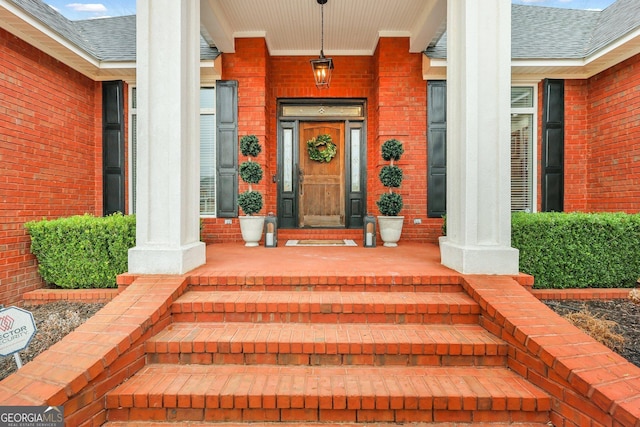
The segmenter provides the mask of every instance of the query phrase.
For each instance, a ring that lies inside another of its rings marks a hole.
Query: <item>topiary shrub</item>
[[[382,168],[379,174],[379,178],[382,184],[386,187],[398,188],[402,184],[403,175],[402,170],[398,166],[394,165],[387,165]]]
[[[262,209],[263,205],[263,201],[262,194],[257,191],[249,191],[249,190],[239,194],[238,199],[238,203],[242,210],[246,215],[252,215],[258,213]]]
[[[247,157],[257,157],[262,150],[261,145],[257,136],[253,135],[246,135],[241,138],[240,143],[240,150],[243,155]]]
[[[383,159],[390,162],[390,165],[386,165],[380,170],[379,177],[382,184],[388,188],[388,192],[382,194],[376,203],[381,215],[386,216],[397,216],[400,212],[403,206],[402,195],[393,192],[393,188],[399,188],[403,179],[403,175],[402,171],[394,162],[399,160],[404,152],[403,146],[401,142],[395,139],[391,139],[384,142],[381,147],[381,154]]]
[[[377,206],[382,214],[388,216],[397,216],[403,208],[403,203],[402,196],[397,193],[383,193],[377,202]]]
[[[263,170],[259,163],[252,161],[251,157],[255,157],[260,153],[262,149],[258,139],[255,135],[246,135],[241,138],[240,143],[240,149],[241,153],[249,158],[240,165],[239,172],[241,179],[249,185],[249,189],[238,195],[238,205],[245,215],[252,215],[257,213],[263,208],[263,199],[261,193],[252,189],[252,184],[257,184],[263,179]]]
[[[263,176],[263,172],[260,164],[256,162],[248,161],[244,161],[240,166],[239,171],[241,179],[245,182],[251,184],[256,184],[260,182]]]
[[[95,217],[87,215],[48,220],[26,222],[25,227],[31,238],[31,252],[36,256],[39,272],[46,283],[69,289],[92,288],[116,288],[116,276],[127,271],[128,263],[128,250],[135,245],[135,216],[129,215],[115,214],[107,217]]]
[[[386,161],[391,161],[391,162],[400,160],[401,157],[404,152],[403,144],[399,141],[395,139],[391,139],[384,142],[381,148],[382,158]]]

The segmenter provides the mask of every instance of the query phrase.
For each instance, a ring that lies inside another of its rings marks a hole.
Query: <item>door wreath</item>
[[[332,141],[331,135],[323,134],[311,139],[312,140],[307,141],[307,149],[310,159],[319,162],[324,162],[329,163],[337,153],[337,146]]]

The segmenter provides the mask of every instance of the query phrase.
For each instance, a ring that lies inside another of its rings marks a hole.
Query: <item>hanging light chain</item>
[[[324,45],[324,3],[322,3],[321,6],[321,56],[323,59],[324,55],[323,49]]]

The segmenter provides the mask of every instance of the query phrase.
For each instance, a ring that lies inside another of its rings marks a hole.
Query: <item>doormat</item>
[[[331,240],[321,239],[308,239],[304,240],[288,240],[284,246],[357,246],[354,240],[342,239]]]

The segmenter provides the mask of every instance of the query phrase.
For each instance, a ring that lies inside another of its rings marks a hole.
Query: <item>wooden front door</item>
[[[341,227],[345,225],[345,198],[344,184],[345,180],[344,131],[344,122],[300,122],[299,152],[299,208],[298,221],[299,227]],[[325,134],[330,135],[333,143],[337,146],[337,153],[330,162],[321,162],[310,159],[307,148],[307,141]]]

